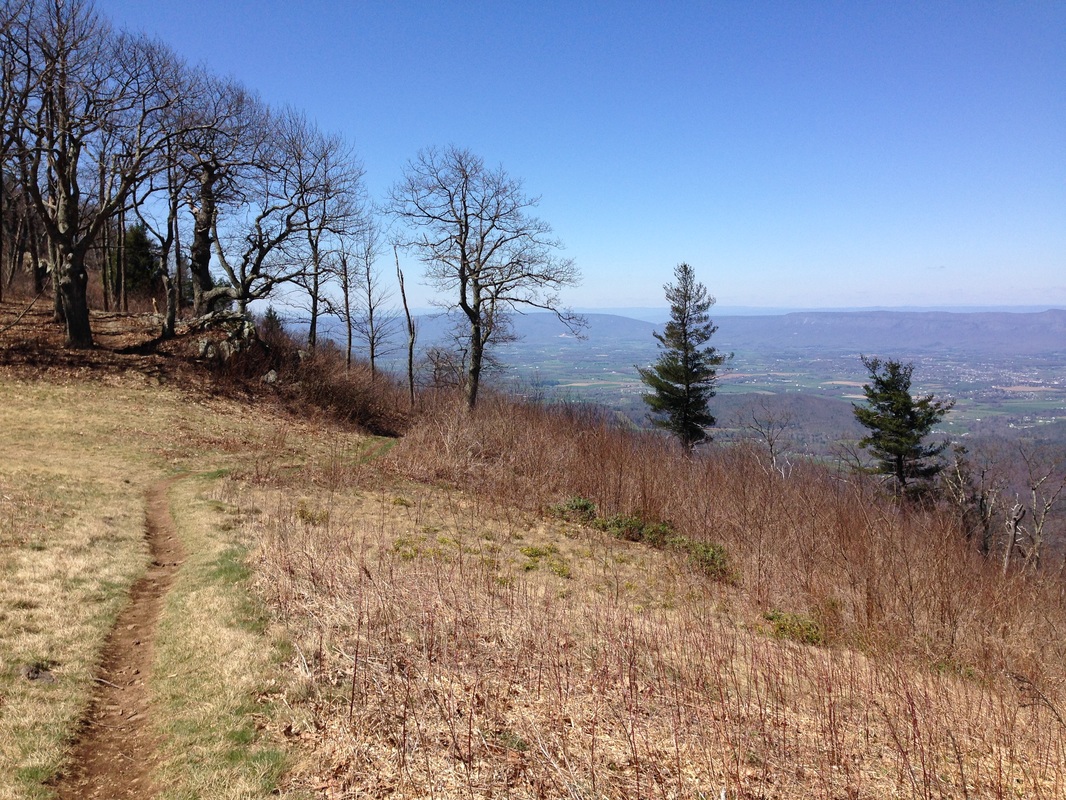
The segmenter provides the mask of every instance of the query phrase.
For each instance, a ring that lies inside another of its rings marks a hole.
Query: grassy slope
[[[99,646],[124,601],[129,586],[143,568],[147,553],[143,538],[145,488],[168,469],[165,462],[144,447],[135,427],[172,427],[172,415],[153,400],[158,393],[135,388],[112,389],[75,384],[4,380],[0,384],[0,493],[6,514],[0,516],[2,551],[0,642],[0,796],[38,795],[34,787],[55,772],[63,758],[63,736],[81,712]],[[23,668],[34,664],[50,668],[50,678],[30,682],[21,675]],[[126,410],[137,413],[134,426]]]
[[[289,423],[224,402],[207,403],[155,385],[135,374],[91,383],[64,379],[22,380],[7,374],[0,376],[0,497],[0,729],[0,797],[48,797],[43,784],[64,764],[65,748],[89,695],[91,675],[101,644],[148,556],[143,537],[145,491],[156,479],[177,473],[195,474],[174,484],[170,499],[189,555],[162,619],[155,691],[162,702],[165,797],[265,796],[279,772],[279,754],[253,744],[259,737],[250,710],[276,670],[276,659],[261,629],[261,615],[241,587],[246,577],[240,562],[246,545],[210,493],[221,474],[194,477],[208,469],[248,464],[282,438]],[[22,672],[33,665],[49,669],[44,679],[28,680]]]
[[[929,671],[909,658],[870,658],[853,649],[800,646],[807,608],[790,617],[763,620],[745,592],[771,592],[787,600],[790,588],[772,581],[773,562],[740,557],[741,581],[736,586],[709,580],[687,566],[683,553],[622,541],[589,527],[542,516],[528,491],[524,509],[488,502],[477,494],[387,476],[366,465],[381,446],[326,424],[309,425],[224,401],[205,402],[133,377],[92,382],[0,380],[0,479],[3,615],[0,628],[0,797],[46,796],[40,784],[61,764],[64,742],[86,699],[93,656],[146,557],[142,539],[144,488],[165,474],[192,473],[173,487],[170,501],[189,555],[162,621],[156,691],[166,797],[264,797],[287,762],[286,793],[419,797],[717,797],[721,788],[738,797],[1061,797],[1066,789],[1066,733],[1047,704],[988,677],[974,680],[954,669]],[[434,435],[411,439],[395,463],[418,461],[430,478],[434,459],[459,458],[479,485],[500,481],[524,459],[549,455],[499,446],[484,432],[455,430],[429,420]],[[27,681],[18,670],[33,662],[49,668],[56,682]],[[597,499],[602,506],[615,490],[608,480]],[[1052,680],[1061,678],[1062,664],[1048,663]],[[533,483],[549,482],[540,466]]]

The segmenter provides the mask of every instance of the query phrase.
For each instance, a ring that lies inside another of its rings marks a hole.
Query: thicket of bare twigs
[[[338,453],[313,476],[277,478],[289,500],[259,520],[259,572],[264,595],[293,635],[298,686],[288,701],[304,715],[288,732],[312,745],[308,765],[293,779],[336,796],[462,797],[715,798],[981,798],[1060,797],[1066,789],[1066,726],[1062,719],[1066,617],[1057,584],[1038,576],[1003,576],[969,551],[947,515],[901,509],[866,484],[811,465],[782,478],[753,450],[723,447],[691,460],[664,439],[621,430],[585,409],[537,407],[494,397],[469,415],[454,401],[435,397],[384,459],[393,480]],[[231,484],[227,502],[263,506],[270,482],[254,492]]]
[[[953,515],[899,505],[861,475],[843,474],[818,464],[796,464],[787,478],[771,468],[758,448],[735,446],[709,449],[691,459],[666,438],[626,430],[581,407],[541,407],[494,396],[469,416],[443,404],[423,415],[392,454],[393,463],[406,474],[426,480],[444,480],[499,502],[541,512],[579,497],[591,501],[600,517],[627,515],[653,524],[663,522],[686,537],[723,546],[733,564],[740,594],[760,612],[780,609],[810,617],[824,641],[875,653],[906,654],[919,664],[989,677],[1015,672],[1037,679],[1059,672],[1066,656],[1066,595],[1058,575],[1002,575],[998,565],[980,557],[959,533]]]

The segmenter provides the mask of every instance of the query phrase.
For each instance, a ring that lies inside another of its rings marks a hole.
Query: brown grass
[[[550,524],[445,489],[368,483],[357,497],[302,494],[261,522],[260,579],[266,597],[295,635],[292,737],[313,748],[294,783],[334,796],[465,797],[716,797],[723,787],[731,797],[1057,797],[1064,789],[1063,731],[1045,706],[1027,704],[1006,685],[991,686],[944,671],[917,670],[900,658],[873,659],[850,649],[805,647],[774,639],[767,627],[739,620],[732,589],[700,578],[666,553],[563,522]],[[530,554],[549,554],[566,569],[552,569]]]
[[[965,547],[946,515],[898,508],[863,481],[800,463],[784,478],[744,448],[715,449],[690,460],[664,439],[620,430],[585,409],[543,409],[488,397],[473,416],[445,397],[432,398],[399,444],[356,436],[324,414],[305,421],[197,394],[185,399],[197,411],[151,418],[92,416],[101,455],[112,437],[134,441],[154,470],[225,464],[233,470],[203,497],[186,496],[188,539],[218,537],[219,554],[202,545],[206,566],[244,568],[232,547],[250,547],[249,578],[288,640],[279,644],[265,628],[197,639],[206,653],[262,648],[286,659],[288,678],[262,687],[263,704],[243,708],[257,680],[215,669],[225,711],[285,738],[296,759],[282,792],[326,797],[837,798],[1059,798],[1066,795],[1066,618],[1061,585],[1049,576],[1002,576]],[[196,585],[175,605],[171,625],[188,615],[198,629],[235,613],[217,586]],[[191,729],[176,716],[171,746],[194,759],[212,730],[195,704]],[[709,576],[691,564],[691,542],[722,547],[729,558],[729,576]],[[666,527],[641,543],[614,536],[608,521],[617,516]],[[63,511],[35,499],[18,529],[25,531]],[[35,441],[13,418],[12,452]],[[106,391],[169,395],[169,391],[122,384]],[[594,504],[597,521],[581,521],[578,499]],[[205,612],[192,613],[197,598],[210,596]],[[225,746],[204,761],[226,762]],[[229,587],[240,598],[244,577]],[[281,762],[267,753],[267,772]]]
[[[491,499],[541,513],[570,497],[592,500],[601,516],[628,514],[650,521],[667,521],[685,536],[725,546],[742,577],[740,597],[755,615],[776,609],[808,615],[818,623],[829,642],[876,654],[902,655],[919,665],[953,669],[991,679],[1011,671],[1036,679],[1060,674],[1066,655],[1066,614],[1061,583],[1054,576],[1002,577],[998,569],[967,549],[948,515],[903,508],[878,495],[871,483],[812,464],[797,464],[787,479],[766,467],[759,451],[737,447],[714,449],[690,460],[663,438],[624,431],[579,409],[544,409],[494,398],[471,417],[445,407],[427,415],[390,456],[396,468],[421,480],[447,481]]]

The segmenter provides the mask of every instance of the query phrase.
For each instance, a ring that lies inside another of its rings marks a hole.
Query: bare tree
[[[410,404],[413,409],[415,405],[414,372],[414,355],[416,339],[416,325],[410,310],[405,289],[404,275],[399,263],[398,252],[394,246],[394,256],[396,263],[396,270],[399,289],[406,320],[408,337],[407,356],[407,374]]]
[[[201,70],[191,70],[173,54],[164,51],[159,57],[171,59],[169,95],[174,99],[167,111],[166,124],[173,134],[166,142],[161,154],[164,166],[136,188],[131,199],[132,209],[146,232],[154,238],[159,254],[158,272],[164,284],[166,296],[161,333],[162,339],[174,336],[181,290],[180,210],[196,186],[193,170],[194,161],[189,158],[187,148],[191,143],[202,140],[205,130],[212,130],[216,123],[203,110],[208,106],[213,81]],[[170,269],[171,260],[174,264],[173,275]]]
[[[1004,454],[989,446],[982,446],[971,450],[961,445],[955,445],[951,462],[942,474],[942,486],[945,494],[955,512],[958,523],[967,541],[976,542],[979,552],[986,557],[992,555],[996,538],[995,531],[1000,498],[1004,490],[1005,480],[1001,464]]]
[[[785,477],[791,472],[792,465],[786,457],[791,440],[790,432],[793,428],[793,416],[787,409],[775,407],[765,395],[761,395],[738,414],[737,423],[756,441],[766,449],[769,460],[768,469]]]
[[[48,239],[58,306],[66,325],[68,346],[90,347],[93,343],[88,311],[86,257],[105,226],[126,203],[134,187],[159,167],[158,152],[171,134],[162,121],[169,99],[161,89],[160,61],[154,57],[156,50],[145,37],[113,33],[107,23],[83,0],[56,0],[28,7],[2,42],[13,59],[15,80],[12,89],[21,99],[13,146],[30,201]],[[103,164],[114,188],[110,193],[92,192]],[[104,195],[104,202],[90,206],[84,198]]]
[[[488,169],[481,158],[456,147],[424,150],[406,166],[403,179],[391,190],[388,211],[406,225],[407,233],[399,235],[398,244],[416,251],[425,265],[428,281],[450,297],[442,305],[460,311],[468,326],[469,359],[464,388],[469,409],[476,405],[486,348],[507,330],[507,315],[521,307],[550,310],[572,329],[583,323],[580,318],[560,308],[559,289],[577,283],[579,274],[572,261],[555,255],[561,247],[547,223],[529,214],[538,202],[524,193],[521,182],[509,176],[502,168]]]
[[[357,255],[343,244],[332,256],[331,271],[338,284],[341,295],[339,303],[333,302],[326,298],[327,306],[330,313],[338,317],[344,325],[345,335],[346,371],[351,369],[353,345],[353,325],[354,321],[353,294],[359,290],[358,280]]]
[[[1004,573],[1008,570],[1015,550],[1023,558],[1024,568],[1038,569],[1041,564],[1047,539],[1048,525],[1055,507],[1066,489],[1066,472],[1060,459],[1032,447],[1020,446],[1019,453],[1024,469],[1024,489],[1016,494],[1016,500],[1005,521],[1007,532],[1003,565]]]
[[[17,226],[14,222],[14,203],[9,202],[9,193],[13,192],[8,176],[13,165],[8,162],[15,140],[15,123],[18,119],[17,104],[21,98],[14,90],[14,58],[8,47],[4,46],[0,56],[0,301],[4,298],[5,276],[4,266],[6,261],[10,280],[14,274],[14,254],[17,249],[11,247],[12,239],[18,239]],[[0,42],[5,44],[21,10],[13,3],[0,5]]]
[[[357,312],[349,318],[349,328],[365,344],[372,374],[376,374],[377,359],[383,355],[394,331],[397,320],[395,314],[386,312],[385,307],[391,297],[391,293],[376,265],[384,244],[380,227],[375,220],[368,220],[368,224],[356,241],[355,266],[356,285],[358,289]]]
[[[189,268],[193,291],[193,313],[197,316],[206,315],[229,301],[228,292],[213,293],[215,281],[211,268],[217,222],[221,213],[236,213],[244,202],[252,176],[263,166],[262,157],[271,134],[267,109],[256,96],[237,83],[201,74],[202,90],[200,102],[193,104],[186,112],[195,118],[188,134],[181,138],[180,184],[189,186],[192,232],[189,249]]]
[[[302,116],[292,111],[286,111],[270,119],[270,135],[264,139],[253,170],[243,185],[244,201],[239,210],[220,224],[217,212],[212,227],[215,254],[226,280],[203,295],[207,308],[213,308],[219,301],[236,304],[238,313],[245,316],[252,301],[266,297],[279,286],[302,280],[307,270],[305,238],[309,219],[316,219],[322,201],[332,190],[320,148],[324,140]]]
[[[310,316],[307,344],[311,351],[316,347],[325,283],[332,277],[338,277],[337,269],[333,268],[344,247],[345,239],[359,234],[366,224],[362,181],[364,170],[350,146],[339,135],[327,135],[304,123],[309,138],[301,153],[306,156],[295,160],[305,248],[305,269],[297,281],[307,294]]]

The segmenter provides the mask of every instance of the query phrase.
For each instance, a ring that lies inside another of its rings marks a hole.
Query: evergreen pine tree
[[[638,368],[641,380],[652,390],[642,397],[651,409],[652,423],[671,432],[689,452],[698,444],[709,438],[707,431],[716,421],[708,407],[709,401],[715,394],[717,368],[728,358],[712,346],[704,347],[716,330],[707,312],[716,300],[708,294],[705,285],[697,282],[692,267],[683,262],[674,269],[675,282],[664,286],[666,297],[671,306],[671,319],[662,333],[655,333],[661,353],[657,361],[648,368]]]
[[[276,344],[284,337],[285,333],[284,325],[283,321],[272,305],[269,305],[259,322],[258,331],[259,338],[270,346]]]
[[[862,363],[870,373],[870,383],[863,386],[869,407],[853,406],[855,417],[871,433],[859,441],[860,446],[868,449],[877,460],[877,472],[893,476],[899,494],[913,498],[920,497],[944,467],[939,458],[948,445],[947,441],[934,444],[923,444],[926,438],[954,405],[954,401],[935,401],[932,394],[917,398],[910,394],[913,364],[904,365],[897,361],[862,356]]]

